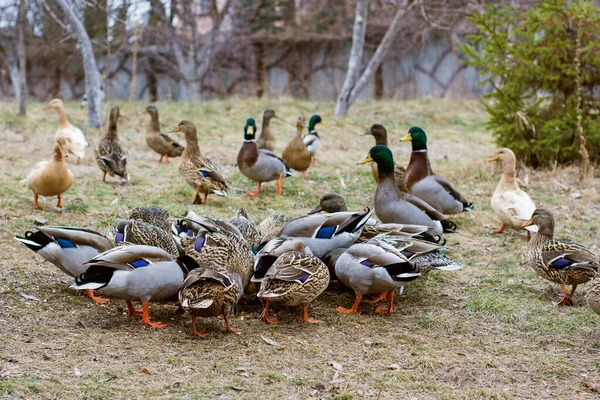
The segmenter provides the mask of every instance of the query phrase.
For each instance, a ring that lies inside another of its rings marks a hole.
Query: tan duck
[[[281,195],[282,191],[282,182],[284,177],[291,176],[291,173],[283,160],[270,151],[265,149],[259,149],[255,139],[256,131],[256,126],[254,118],[248,118],[244,127],[244,142],[238,154],[237,161],[238,167],[243,175],[258,183],[258,187],[256,192],[249,192],[248,196],[256,196],[260,194],[261,190],[261,183],[270,181],[277,180],[277,195]]]
[[[373,124],[370,129],[365,132],[364,131],[364,135],[370,135],[374,137],[376,145],[380,145],[388,147],[387,131],[383,125],[379,124]],[[394,165],[394,174],[396,183],[400,191],[405,193],[407,192],[406,187],[404,183],[404,179],[405,169],[396,163]],[[371,168],[374,179],[376,183],[380,182],[376,163],[371,163]]]
[[[306,176],[307,169],[311,166],[312,155],[305,145],[302,139],[302,133],[304,128],[305,118],[299,117],[297,124],[297,131],[296,135],[289,143],[282,154],[282,158],[289,168],[302,172],[302,179]]]
[[[98,166],[104,173],[102,181],[106,182],[106,175],[112,176],[116,175],[125,180],[129,180],[127,169],[127,162],[126,155],[119,141],[117,126],[118,120],[121,116],[119,107],[113,107],[110,112],[109,123],[107,131],[102,136],[98,144],[95,149],[95,155]]]
[[[596,278],[591,281],[586,297],[588,305],[596,314],[600,315],[600,279]]]
[[[378,166],[379,182],[374,196],[375,211],[379,219],[385,223],[395,223],[400,224],[423,225],[428,227],[427,233],[433,236],[441,235],[444,231],[451,232],[456,228],[455,224],[448,220],[448,217],[442,214],[420,198],[400,191],[397,186],[394,177],[394,163],[392,154],[389,147],[378,145],[372,148],[367,156],[357,164],[365,164],[371,162],[376,162]]]
[[[77,157],[77,165],[85,155],[85,148],[89,146],[82,131],[78,128],[70,124],[66,116],[63,100],[57,98],[50,101],[46,108],[47,109],[52,109],[57,111],[59,118],[59,125],[55,135],[55,139],[62,137],[67,138],[67,145],[66,147],[67,151]]]
[[[400,141],[412,141],[412,151],[410,160],[406,170],[404,179],[406,188],[408,192],[424,201],[441,213],[446,214],[457,214],[462,212],[471,210],[473,206],[448,180],[432,171],[427,152],[427,137],[423,129],[416,127],[411,127],[406,135]]]
[[[502,148],[491,158],[487,161],[491,162],[502,161],[504,170],[502,177],[496,188],[491,200],[491,205],[492,209],[501,222],[501,226],[493,231],[497,233],[503,233],[507,226],[517,230],[524,229],[525,222],[530,219],[536,207],[527,193],[521,190],[516,180],[516,158],[514,152],[507,148]]]
[[[146,107],[145,112],[151,117],[146,132],[146,142],[149,148],[162,156],[157,163],[161,164],[164,157],[165,159],[165,163],[169,164],[169,157],[180,157],[185,148],[174,141],[165,133],[161,133],[158,112],[157,108],[153,105]]]
[[[225,197],[229,197],[227,191],[227,184],[224,177],[218,171],[216,166],[207,158],[202,156],[198,141],[196,127],[192,122],[186,121],[181,121],[178,126],[173,132],[180,132],[184,133],[186,141],[186,147],[181,156],[179,167],[179,171],[181,175],[189,185],[195,189],[193,204],[208,204],[208,195],[212,193]],[[200,193],[204,194],[204,202],[200,197]]]
[[[527,260],[530,267],[540,276],[549,281],[560,284],[562,291],[560,305],[573,305],[573,297],[577,286],[588,282],[597,275],[600,262],[598,257],[580,244],[569,239],[553,237],[555,225],[553,213],[546,209],[536,209],[529,221],[525,223],[525,228],[536,232],[528,243]],[[572,290],[568,292],[565,285],[572,285]]]
[[[270,123],[272,119],[281,119],[276,114],[274,110],[269,109],[264,112],[263,117],[260,134],[257,143],[259,149],[264,149],[273,152],[275,149],[276,141],[275,137],[272,132],[270,127]]]
[[[62,194],[68,190],[72,185],[74,181],[74,177],[67,165],[65,159],[68,155],[64,146],[66,139],[60,136],[58,140],[54,145],[52,158],[48,161],[42,161],[35,165],[25,180],[28,187],[34,194],[34,204],[36,208],[41,208],[38,201],[38,196],[50,197],[57,196],[58,200],[57,207],[62,208],[63,204]]]

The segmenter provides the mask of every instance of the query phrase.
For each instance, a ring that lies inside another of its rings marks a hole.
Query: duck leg
[[[88,289],[86,291],[88,297],[92,300],[101,305],[106,303],[110,300],[109,299],[97,296],[96,297],[93,291],[94,290]]]
[[[350,309],[345,308],[340,306],[336,308],[336,311],[340,313],[347,314],[358,314],[357,310],[360,303],[362,299],[362,295],[357,295],[354,303]]]
[[[62,194],[60,194],[56,197],[58,198],[57,206],[58,208],[62,208],[63,206],[63,201]]]
[[[364,301],[371,304],[380,302],[386,300],[390,292],[388,290],[387,292],[383,292],[376,298],[372,300],[366,300]]]
[[[304,305],[302,306],[303,312],[303,316],[300,320],[299,318],[299,322],[306,323],[318,323],[321,321],[308,317],[308,305]]]
[[[208,205],[208,193],[207,191],[204,195],[204,200],[202,204],[207,205]]]
[[[504,223],[503,222],[499,228],[492,228],[492,232],[497,233],[503,233],[506,227]]]
[[[574,294],[577,285],[573,285],[573,287],[571,293],[568,293],[566,288],[564,284],[561,284],[561,288],[562,292],[558,295],[562,298],[561,299],[557,304],[558,305],[574,305],[573,299],[572,297]]]
[[[169,164],[169,160],[168,155],[165,155],[165,163],[168,164]]]
[[[205,337],[209,335],[208,332],[204,331],[198,331],[196,327],[196,316],[192,315],[191,314],[192,326],[192,335],[200,336],[201,337]]]
[[[76,163],[74,164],[79,165],[80,163],[80,157],[78,157]]]
[[[139,309],[135,309],[131,301],[126,300],[126,302],[128,309],[128,313],[129,315],[142,316],[143,314],[143,310]]]
[[[151,322],[149,317],[148,302],[142,301],[142,309],[143,313],[141,322],[149,326],[156,328],[162,328],[166,326],[167,325],[161,322]]]
[[[161,164],[163,159],[164,155],[161,155],[161,157],[158,162],[158,164]]]
[[[200,185],[198,185],[195,192],[194,199],[192,204],[203,204],[199,194],[200,192]]]
[[[301,178],[304,179],[305,179],[307,171],[305,169],[302,173],[302,174]]]
[[[318,164],[315,156],[313,154],[312,157],[311,163],[313,166],[317,166]]]
[[[41,209],[41,208],[38,201],[39,200],[38,195],[39,194],[34,194],[34,206],[39,209]]]
[[[268,324],[272,325],[277,323],[277,317],[269,318],[268,313],[269,308],[271,304],[271,300],[267,300],[265,304],[265,307],[261,315],[261,319],[262,319]]]
[[[104,172],[104,174],[102,180],[104,182],[106,182],[106,178],[107,172]]]
[[[277,195],[281,195],[282,193],[282,186],[283,174],[280,174],[278,179],[277,182],[277,191],[276,193]]]
[[[232,328],[230,324],[228,312],[226,310],[223,314],[226,326],[225,332],[228,333],[239,333],[244,331],[241,329],[236,329]]]
[[[256,192],[247,192],[248,196],[253,197],[259,195],[261,192],[261,182],[258,182],[258,187]]]
[[[386,313],[391,314],[393,310],[393,302],[395,293],[392,289],[391,291],[389,291],[387,296],[389,301],[388,307],[379,307],[374,311],[377,313]]]

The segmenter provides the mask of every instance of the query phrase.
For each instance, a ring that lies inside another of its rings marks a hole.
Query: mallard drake
[[[211,193],[221,196],[228,197],[227,188],[227,183],[214,164],[208,158],[203,157],[198,143],[196,127],[192,122],[186,121],[181,121],[178,126],[171,132],[183,132],[186,140],[186,147],[182,154],[178,168],[181,175],[189,185],[196,189],[194,197],[193,204],[207,204],[208,196]],[[201,200],[200,193],[204,193],[204,201]]]
[[[385,223],[397,223],[402,224],[425,225],[430,229],[426,232],[433,236],[440,235],[445,231],[452,232],[457,227],[448,218],[424,201],[413,195],[400,192],[394,178],[394,163],[392,153],[387,146],[375,145],[370,151],[367,157],[357,163],[364,164],[371,162],[377,163],[378,167],[379,180],[374,198],[375,210],[379,219]]]
[[[72,277],[77,277],[88,268],[82,265],[99,254],[112,248],[113,244],[108,238],[97,232],[85,228],[62,226],[36,226],[37,232],[27,231],[23,237],[14,236],[14,238],[45,259],[59,268],[63,272]],[[86,295],[99,304],[107,303],[108,299],[95,296],[90,288]]]
[[[273,213],[266,218],[258,225],[258,229],[261,237],[261,242],[266,242],[265,239],[274,237],[292,217],[290,217],[280,213]]]
[[[269,318],[268,313],[271,303],[277,303],[286,306],[302,306],[303,316],[300,321],[304,323],[318,323],[319,321],[308,317],[308,304],[320,295],[329,285],[330,278],[327,266],[316,257],[301,251],[290,251],[277,258],[264,277],[257,297],[266,301],[262,316],[263,320],[271,325],[277,322],[277,318]]]
[[[297,124],[297,132],[295,137],[290,141],[282,154],[282,158],[289,168],[302,172],[302,178],[306,177],[306,171],[311,166],[312,154],[304,144],[302,138],[302,134],[304,127],[305,120],[304,117],[299,117]]]
[[[77,165],[81,161],[79,160],[85,157],[85,148],[88,147],[88,143],[82,131],[78,128],[71,125],[66,116],[63,101],[57,98],[50,101],[46,108],[47,109],[53,109],[57,111],[59,118],[59,125],[55,135],[57,141],[59,137],[63,137],[67,139],[67,143],[66,150],[77,157]]]
[[[535,209],[535,205],[528,195],[519,186],[515,178],[516,174],[516,158],[512,150],[506,148],[502,148],[492,157],[487,161],[492,162],[501,161],[503,164],[504,171],[501,179],[496,188],[491,200],[491,205],[492,209],[501,222],[501,226],[493,231],[497,233],[503,233],[506,227],[509,226],[515,229],[522,229],[526,221],[530,219]]]
[[[110,112],[108,130],[102,136],[95,149],[95,156],[98,166],[104,173],[102,181],[106,182],[106,175],[112,176],[116,175],[128,181],[127,165],[127,161],[125,153],[119,141],[117,128],[118,120],[121,116],[119,107],[113,107]]]
[[[194,260],[186,256],[175,259],[163,250],[156,247],[139,245],[117,247],[100,254],[83,265],[87,268],[85,272],[75,278],[75,283],[70,287],[80,290],[102,290],[102,292],[126,301],[130,315],[142,315],[142,323],[157,328],[161,328],[167,325],[160,322],[151,322],[149,317],[148,302],[166,299],[178,293],[188,272],[198,267]],[[142,301],[142,310],[136,310],[132,305],[131,301]]]
[[[252,247],[253,251],[257,248],[261,241],[261,237],[256,225],[249,217],[246,210],[244,208],[240,208],[235,216],[231,217],[227,222],[237,228],[240,232],[242,236],[251,247]]]
[[[308,255],[312,255],[313,254],[309,247],[300,239],[273,238],[267,242],[254,257],[254,272],[251,280],[254,282],[262,282],[263,279],[267,272],[278,258],[283,254],[294,251],[297,252],[303,252]]]
[[[180,157],[185,148],[174,141],[166,134],[161,132],[157,108],[151,105],[145,108],[145,112],[151,117],[146,132],[146,142],[149,148],[162,156],[157,163],[161,164],[164,157],[165,159],[165,163],[169,164],[169,157]]]
[[[259,149],[255,140],[256,128],[255,120],[252,118],[248,118],[244,127],[244,142],[238,154],[237,161],[238,167],[243,175],[258,183],[258,187],[256,192],[249,192],[248,196],[256,196],[260,194],[261,190],[261,183],[270,181],[277,180],[277,193],[279,196],[282,192],[282,182],[283,178],[292,175],[289,169],[283,160],[270,151],[265,149]]]
[[[264,111],[260,134],[257,143],[259,149],[264,149],[273,152],[275,149],[276,141],[275,137],[271,131],[270,125],[271,119],[281,119],[276,114],[274,110],[269,109]]]
[[[355,244],[346,250],[337,260],[335,267],[335,271],[338,278],[343,284],[354,290],[356,297],[355,301],[351,308],[337,307],[336,311],[346,314],[358,314],[357,310],[364,294],[379,294],[377,298],[370,302],[374,303],[386,299],[390,300],[388,307],[380,307],[376,308],[376,313],[391,313],[393,310],[394,290],[403,286],[407,283],[420,277],[421,273],[416,268],[402,253],[392,246],[382,242]]]
[[[539,207],[534,212],[530,220],[525,223],[525,228],[536,232],[528,243],[527,258],[529,266],[540,276],[549,281],[560,284],[562,291],[560,305],[573,305],[573,296],[578,285],[586,283],[597,275],[600,264],[599,258],[581,245],[569,239],[554,237],[554,217],[551,211]],[[565,285],[572,285],[571,293],[567,292]]]
[[[64,157],[68,156],[64,145],[66,139],[59,137],[58,141],[54,144],[52,156],[49,161],[42,161],[36,164],[25,179],[27,186],[34,194],[34,206],[41,209],[38,199],[39,196],[51,197],[58,196],[57,208],[62,208],[63,204],[62,194],[68,190],[72,185],[74,181],[74,175],[68,167]]]
[[[198,331],[196,325],[196,317],[210,317],[222,315],[224,319],[227,333],[235,333],[242,332],[242,330],[232,328],[230,324],[229,317],[232,308],[238,301],[241,296],[240,288],[237,283],[224,272],[218,270],[203,268],[199,268],[192,271],[183,284],[179,292],[179,300],[182,307],[186,312],[190,314],[192,322],[192,335],[204,337],[209,335],[206,331]]]
[[[596,314],[600,315],[600,279],[596,278],[591,282],[587,292],[586,298],[588,305]]]
[[[140,206],[134,208],[131,212],[129,216],[129,220],[136,220],[148,223],[156,226],[166,231],[166,232],[170,232],[171,228],[171,218],[167,210],[160,206],[152,206],[146,207]]]
[[[380,145],[388,147],[387,131],[383,125],[379,124],[373,124],[370,129],[365,132],[364,131],[364,135],[370,135],[374,137],[376,145]],[[396,163],[394,165],[394,175],[397,186],[400,191],[406,193],[407,191],[406,187],[404,183],[404,175],[407,170]],[[371,163],[371,168],[374,179],[376,183],[380,182],[376,163]]]
[[[462,212],[471,210],[473,206],[449,181],[441,176],[436,174],[432,171],[427,152],[427,137],[424,131],[418,127],[411,127],[408,132],[400,141],[412,141],[412,150],[411,157],[404,176],[405,186],[409,193],[421,199],[443,214],[457,214]]]
[[[170,232],[151,224],[142,221],[132,220],[117,220],[113,226],[109,229],[108,236],[115,241],[115,244],[119,246],[131,244],[144,245],[157,247],[167,252],[173,257],[177,257],[183,254],[183,250],[176,241]]]
[[[365,225],[373,213],[373,210],[368,209],[364,212],[343,212],[327,214],[316,214],[297,217],[290,220],[286,224],[281,230],[278,236],[284,238],[298,238],[308,245],[315,256],[322,257],[329,251],[335,248],[346,247],[350,247],[357,239],[360,235]]]
[[[316,165],[317,161],[316,159],[316,155],[322,145],[320,137],[316,130],[316,124],[320,123],[325,125],[325,122],[319,115],[315,114],[310,118],[308,128],[308,134],[303,137],[303,142],[306,147],[312,155],[312,164]]]

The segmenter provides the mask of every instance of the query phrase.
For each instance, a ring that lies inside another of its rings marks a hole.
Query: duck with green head
[[[440,212],[446,214],[457,214],[466,211],[470,211],[473,206],[448,180],[432,171],[427,152],[427,136],[423,129],[415,126],[410,128],[407,134],[400,141],[412,141],[412,150],[411,157],[404,176],[405,185],[409,193],[420,198]]]
[[[400,192],[395,182],[394,169],[394,162],[392,154],[388,147],[381,145],[373,146],[368,155],[357,164],[364,164],[372,162],[377,162],[379,178],[374,200],[376,214],[383,223],[391,223],[423,225],[428,227],[427,233],[431,235],[440,235],[443,231],[452,232],[456,226],[445,216],[426,202],[413,195]]]
[[[243,175],[258,183],[258,187],[256,192],[249,192],[248,196],[256,196],[261,193],[261,183],[276,180],[278,181],[277,192],[279,196],[282,192],[282,182],[283,178],[292,175],[284,161],[269,150],[259,149],[256,140],[256,124],[254,118],[248,118],[244,127],[244,139],[243,144],[238,154],[237,161],[238,167]]]
[[[363,133],[363,136],[368,135],[373,136],[377,145],[382,145],[388,147],[387,130],[383,125],[379,124],[373,124],[370,129],[369,129]],[[395,177],[398,187],[401,192],[407,192],[406,188],[404,184],[404,180],[405,168],[404,168],[397,164],[395,164]],[[372,163],[371,166],[373,176],[376,182],[378,182],[379,177],[376,163]]]
[[[316,130],[316,126],[319,122],[324,125],[325,123],[319,115],[315,114],[310,118],[308,128],[308,134],[303,137],[303,142],[304,144],[312,155],[312,164],[315,165],[317,164],[316,159],[316,155],[322,145],[320,137]]]

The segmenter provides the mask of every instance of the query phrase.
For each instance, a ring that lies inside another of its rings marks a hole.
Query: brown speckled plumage
[[[117,175],[127,180],[127,162],[125,153],[119,141],[117,129],[117,124],[120,113],[119,107],[113,107],[110,113],[110,117],[108,129],[102,136],[95,149],[95,158],[100,169],[106,174],[112,176]]]
[[[108,237],[116,242],[118,246],[132,244],[152,246],[160,248],[164,250],[174,257],[182,256],[182,250],[170,233],[154,225],[142,221],[132,220],[119,220],[108,230]],[[123,235],[117,240],[118,234]]]
[[[154,225],[162,229],[167,232],[170,232],[170,218],[171,218],[168,212],[165,208],[159,206],[141,207],[141,206],[133,209],[129,215],[129,219],[141,221]]]
[[[246,210],[244,208],[240,208],[236,214],[236,215],[229,219],[228,222],[239,230],[245,240],[255,249],[260,243],[261,237],[256,225],[249,217]]]

